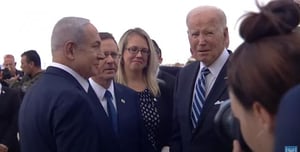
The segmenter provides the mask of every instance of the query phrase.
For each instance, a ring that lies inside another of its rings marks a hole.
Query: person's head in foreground
[[[260,7],[260,13],[250,13],[246,15],[240,26],[240,34],[244,41],[235,51],[231,57],[228,69],[228,80],[232,111],[239,121],[241,126],[241,130],[246,142],[253,151],[269,152],[273,151],[274,143],[274,129],[275,119],[280,100],[283,94],[290,88],[300,82],[300,33],[297,27],[300,20],[300,11],[298,6],[291,0],[277,0],[270,1],[267,5]]]

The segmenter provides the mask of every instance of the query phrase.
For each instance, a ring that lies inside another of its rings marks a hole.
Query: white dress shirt
[[[206,94],[205,96],[207,97],[215,82],[220,72],[227,60],[229,56],[227,49],[224,49],[222,53],[213,64],[212,64],[207,68],[211,71],[210,72],[206,77],[206,85],[205,83],[206,90]],[[194,86],[196,86],[197,81],[198,79],[201,75],[201,71],[205,66],[201,61],[200,63],[200,69],[199,69],[197,78]],[[193,89],[196,90],[195,88]]]

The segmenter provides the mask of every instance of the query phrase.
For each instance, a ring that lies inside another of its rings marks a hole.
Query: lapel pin
[[[224,80],[227,80],[228,79],[227,75],[225,78],[224,76]]]
[[[121,102],[125,104],[126,101],[123,99],[121,99]]]

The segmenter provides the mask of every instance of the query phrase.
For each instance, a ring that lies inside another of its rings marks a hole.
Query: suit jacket
[[[100,129],[99,127],[101,122],[96,119],[97,114],[94,110],[94,105],[87,93],[73,76],[64,70],[50,66],[35,84],[27,92],[22,102],[19,114],[19,125],[20,133],[21,151],[24,152],[56,152],[60,151],[71,152],[97,152],[101,151],[99,143],[101,143],[99,136],[100,136]]]
[[[118,136],[114,132],[113,127],[108,117],[95,92],[96,90],[90,89],[89,92],[90,97],[93,99],[95,109],[97,112],[97,121],[101,122],[100,131],[101,129],[101,142],[98,143],[101,148],[100,152],[141,152],[144,145],[144,139],[142,135],[142,124],[140,115],[139,104],[139,98],[137,93],[131,89],[118,83],[114,83],[114,92],[116,100],[117,111],[118,115]]]
[[[174,152],[222,152],[231,151],[231,145],[224,145],[221,140],[218,136],[214,128],[214,117],[218,110],[220,105],[214,105],[218,101],[223,101],[229,98],[228,91],[226,83],[226,62],[221,70],[210,92],[207,97],[204,105],[198,122],[198,126],[194,129],[193,128],[191,120],[191,106],[193,98],[193,94],[195,82],[199,70],[199,66],[200,62],[193,62],[188,65],[182,69],[178,75],[175,89],[174,100],[175,107],[174,110],[174,132],[172,142],[171,151]]]
[[[19,143],[17,138],[18,126],[17,122],[18,114],[20,103],[20,99],[17,92],[7,87],[3,86],[2,85],[2,89],[0,91],[0,140],[0,144],[3,144],[7,146],[9,152],[19,152],[20,148]]]
[[[159,69],[172,75],[176,77],[179,72],[182,68],[183,67],[169,66],[159,66]]]
[[[174,91],[176,77],[170,74],[169,73],[162,70],[159,70],[158,74],[157,75],[158,80],[159,78],[159,82],[164,83],[166,83],[165,86],[170,89],[171,89],[172,92],[171,92],[173,95],[173,89]]]
[[[173,94],[174,84],[172,84],[172,80],[170,78],[169,80],[165,82],[159,81],[159,85],[160,91],[161,93],[159,97],[157,97],[158,102],[157,103],[158,110],[160,117],[160,122],[158,128],[158,148],[159,152],[160,152],[162,147],[165,146],[170,146],[170,142],[172,134],[172,125],[173,105]]]
[[[300,104],[300,84],[299,84],[288,91],[287,91],[281,100],[280,103],[278,112],[276,116],[275,135],[275,152],[289,151],[285,149],[289,149],[292,151],[298,148],[299,150],[300,146],[300,123],[299,119],[300,111],[299,112]]]

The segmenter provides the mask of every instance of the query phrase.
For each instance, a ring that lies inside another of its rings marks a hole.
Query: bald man
[[[218,8],[211,6],[201,6],[191,10],[188,14],[186,20],[188,31],[188,37],[192,54],[196,61],[185,66],[180,72],[177,77],[177,79],[174,96],[175,112],[174,110],[175,120],[173,136],[171,147],[171,152],[227,152],[231,151],[231,141],[226,144],[221,141],[214,128],[214,118],[222,102],[229,98],[226,82],[226,65],[230,52],[226,49],[229,43],[228,29],[226,25],[226,17],[223,11]]]
[[[97,121],[97,113],[94,109],[94,104],[88,95],[88,89],[89,87],[88,78],[96,74],[100,59],[105,57],[101,54],[100,47],[101,40],[94,25],[87,19],[76,17],[65,17],[58,21],[54,27],[51,39],[52,58],[53,62],[46,70],[37,82],[27,91],[21,106],[19,116],[19,121],[21,148],[22,152],[101,152],[100,141],[100,121]]]

